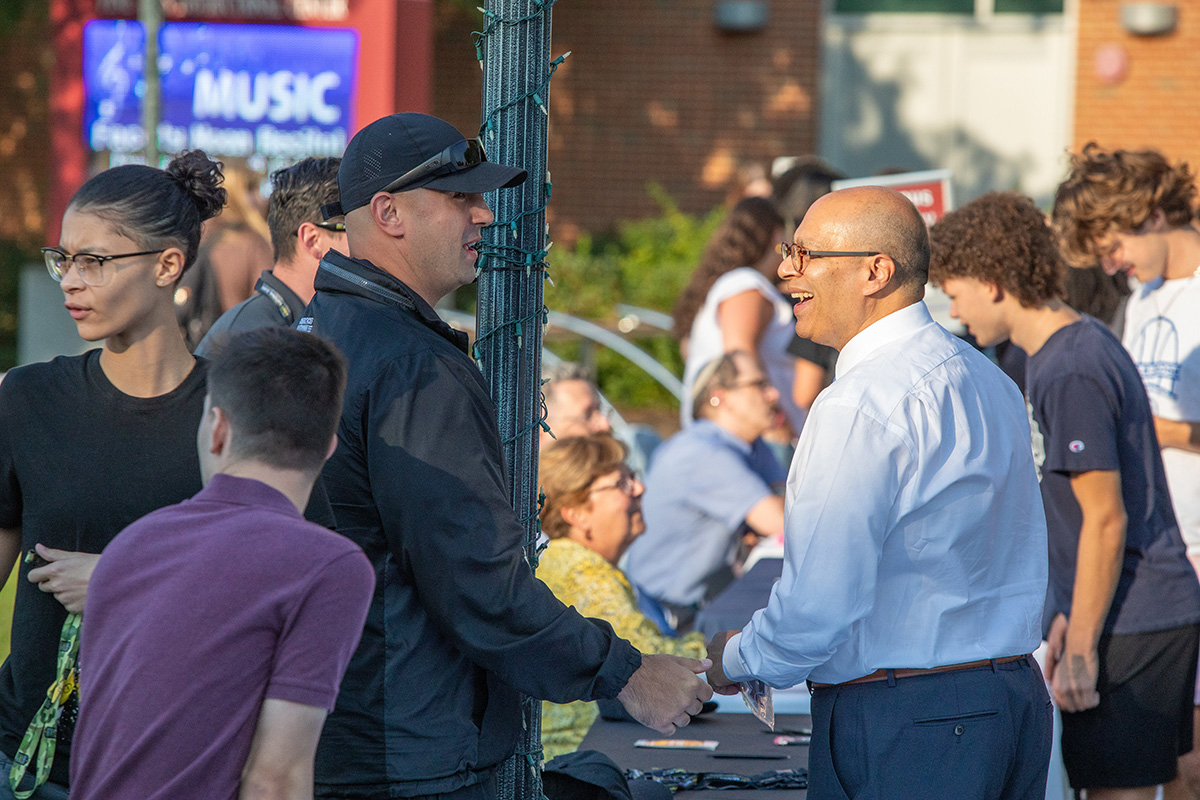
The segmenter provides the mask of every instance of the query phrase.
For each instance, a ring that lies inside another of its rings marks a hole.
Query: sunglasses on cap
[[[484,146],[479,138],[459,141],[446,148],[436,155],[410,170],[383,187],[380,191],[391,193],[400,191],[443,169],[450,173],[473,167],[487,160]]]

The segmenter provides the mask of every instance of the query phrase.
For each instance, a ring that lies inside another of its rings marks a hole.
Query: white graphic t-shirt
[[[1154,415],[1165,419],[1200,422],[1200,270],[1192,277],[1167,281],[1161,279],[1145,284],[1135,284],[1128,302],[1123,342],[1136,364],[1146,387]],[[1200,555],[1200,454],[1172,447],[1163,449],[1162,456],[1173,505],[1190,557]]]

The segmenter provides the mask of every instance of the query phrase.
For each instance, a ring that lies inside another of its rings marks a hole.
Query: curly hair
[[[1193,220],[1196,191],[1194,174],[1184,161],[1173,165],[1158,151],[1105,150],[1090,141],[1079,154],[1072,155],[1069,175],[1056,191],[1052,220],[1064,257],[1071,266],[1086,267],[1096,264],[1102,255],[1098,241],[1108,233],[1133,231],[1145,224],[1156,211],[1161,211],[1169,225],[1175,228],[1189,224]]]
[[[571,437],[556,441],[542,450],[539,457],[539,481],[545,498],[540,513],[541,527],[549,539],[565,538],[571,527],[562,516],[561,509],[579,507],[588,502],[590,487],[595,480],[618,469],[623,469],[628,450],[624,444],[607,433]]]
[[[930,230],[931,246],[930,281],[939,285],[951,278],[972,278],[998,286],[1014,296],[1023,307],[1032,307],[1063,296],[1063,276],[1065,268],[1046,218],[1030,198],[1014,192],[991,192],[946,215]]]
[[[672,332],[680,342],[690,335],[692,323],[713,285],[723,274],[739,267],[755,265],[769,252],[774,243],[771,237],[783,224],[783,218],[770,200],[759,197],[749,197],[738,202],[714,232],[689,283],[677,299],[673,311],[674,322]]]

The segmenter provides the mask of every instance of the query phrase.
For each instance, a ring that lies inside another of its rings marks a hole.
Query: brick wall
[[[50,34],[46,14],[40,3],[28,3],[26,13],[9,25],[0,26],[0,182],[0,240],[14,241],[26,247],[41,245],[45,220],[50,158],[49,111],[46,101],[52,58],[49,46]]]
[[[573,51],[552,81],[549,165],[554,188],[550,211],[556,239],[570,238],[575,230],[601,230],[617,221],[654,214],[658,209],[646,185],[658,182],[686,211],[703,212],[724,201],[744,164],[768,165],[773,156],[806,154],[815,150],[820,1],[816,0],[771,0],[768,28],[757,33],[733,35],[718,33],[712,22],[714,1],[676,0],[589,0],[556,4],[553,14],[553,55]],[[479,126],[480,74],[468,34],[478,27],[480,15],[443,5],[438,12],[434,70],[434,110],[468,132]]]
[[[1107,147],[1160,149],[1170,158],[1187,160],[1197,170],[1200,166],[1200,4],[1186,0],[1172,0],[1180,15],[1175,30],[1167,36],[1141,37],[1124,32],[1120,24],[1120,0],[1082,0],[1079,4],[1079,26],[1075,125],[1073,139],[1076,150],[1092,139]],[[1117,84],[1103,82],[1097,74],[1096,56],[1115,45],[1123,50],[1128,60],[1127,76]]]

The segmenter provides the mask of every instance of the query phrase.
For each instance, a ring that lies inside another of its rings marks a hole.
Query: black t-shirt
[[[1095,470],[1119,470],[1127,521],[1124,563],[1103,632],[1125,634],[1163,630],[1200,621],[1200,585],[1188,560],[1171,505],[1147,394],[1137,370],[1126,350],[1101,322],[1087,316],[1055,332],[1027,362],[1027,394],[1033,425],[1034,451],[1047,518],[1050,568],[1045,627],[1058,612],[1070,615],[1082,514],[1070,484],[1070,474]]]
[[[832,375],[838,355],[838,351],[831,347],[819,344],[810,340],[795,335],[786,350],[789,354],[798,358],[806,360],[819,366],[830,376]]]
[[[126,526],[149,512],[186,500],[202,488],[196,437],[206,391],[207,362],[201,359],[177,389],[155,398],[138,398],[121,393],[106,377],[99,363],[100,349],[12,370],[0,385],[0,527],[22,529],[22,555],[37,543],[64,550],[98,553]],[[54,679],[58,639],[67,612],[57,599],[26,580],[31,565],[20,564],[12,632],[12,652],[0,671],[0,748],[14,756],[28,725]],[[70,718],[58,731],[57,749],[50,780],[67,785],[71,727]]]

